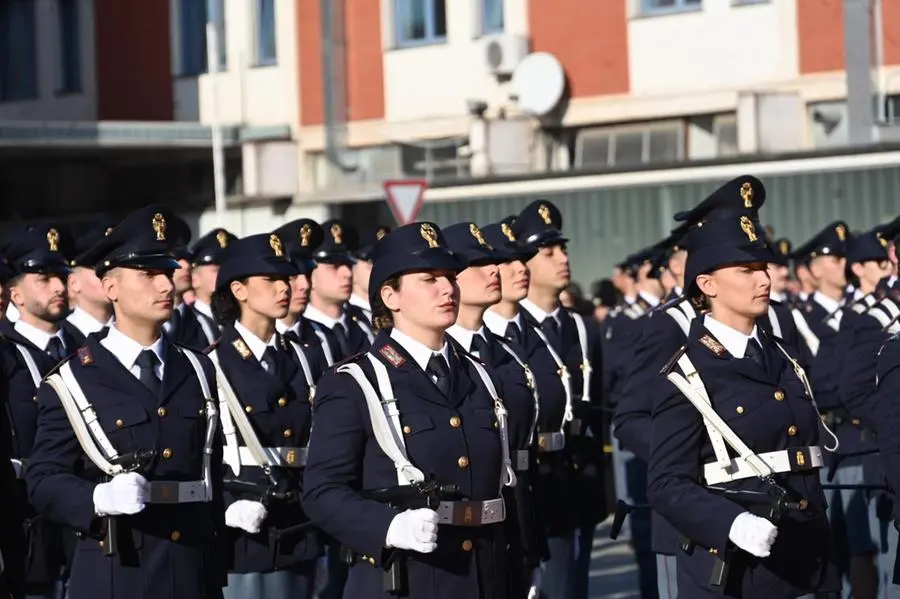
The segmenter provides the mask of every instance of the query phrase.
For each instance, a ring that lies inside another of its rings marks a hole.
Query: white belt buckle
[[[445,501],[440,503],[437,510],[439,517],[439,523],[457,526],[475,527],[505,521],[505,505],[503,497],[486,501]]]
[[[557,432],[550,433],[538,433],[538,447],[541,452],[552,452],[561,451],[565,446],[565,437],[563,433]]]

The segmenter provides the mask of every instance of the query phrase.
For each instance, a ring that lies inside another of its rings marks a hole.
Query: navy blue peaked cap
[[[266,233],[248,236],[237,240],[229,246],[225,252],[216,281],[216,292],[221,291],[233,281],[255,276],[289,277],[298,274],[297,269],[289,259],[284,244],[279,235],[272,233]]]

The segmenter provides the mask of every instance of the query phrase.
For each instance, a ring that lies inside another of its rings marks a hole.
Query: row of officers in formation
[[[536,200],[517,215],[482,227],[466,221],[445,228],[426,222],[359,233],[340,221],[295,220],[272,232],[240,238],[218,228],[191,244],[188,226],[162,205],[75,233],[47,224],[12,232],[2,243],[7,318],[0,322],[2,473],[2,579],[10,596],[88,598],[384,598],[586,599],[595,527],[610,514],[608,477],[617,483],[616,527],[626,512],[645,597],[789,597],[851,593],[857,599],[893,592],[891,567],[878,564],[897,545],[890,488],[900,488],[900,363],[900,343],[890,336],[900,326],[893,244],[900,239],[900,220],[853,236],[844,223],[830,224],[800,249],[767,240],[757,214],[767,198],[761,181],[745,175],[723,185],[678,220],[670,237],[622,262],[616,279],[626,299],[601,325],[561,307],[560,294],[571,282],[561,213],[550,201]],[[783,296],[791,261],[809,284],[804,298]],[[614,467],[607,470],[604,443],[611,442]]]

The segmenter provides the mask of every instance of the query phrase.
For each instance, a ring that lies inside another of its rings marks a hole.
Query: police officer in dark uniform
[[[898,267],[897,246],[900,239],[900,216],[888,223],[881,228],[880,235],[887,243],[887,253],[892,266],[892,272],[880,281],[876,289],[876,294],[879,299],[884,297],[892,292],[896,293],[898,289],[898,280],[897,271]]]
[[[219,369],[219,396],[225,398],[222,419],[225,436],[225,463],[231,470],[226,477],[225,517],[233,547],[233,564],[225,599],[278,598],[306,599],[312,596],[316,562],[321,549],[314,529],[274,540],[268,532],[288,529],[308,521],[298,499],[310,427],[314,385],[319,375],[302,346],[286,340],[276,332],[275,321],[287,312],[290,302],[290,278],[297,273],[277,233],[253,235],[230,243],[218,274],[212,302],[213,311],[223,332],[210,356]],[[269,497],[275,491],[285,496]]]
[[[457,318],[459,291],[454,278],[466,264],[448,249],[436,224],[423,222],[400,227],[383,238],[374,250],[370,295],[376,327],[381,329],[370,351],[352,358],[324,376],[318,388],[304,487],[304,505],[315,523],[346,546],[350,572],[344,594],[347,599],[389,597],[388,585],[400,596],[443,598],[507,598],[507,545],[501,489],[515,482],[505,443],[506,417],[499,398],[503,393],[481,363],[448,341],[445,332]]]
[[[323,350],[330,365],[359,352],[367,350],[371,342],[373,333],[365,322],[347,312],[346,307],[352,291],[352,269],[354,261],[351,252],[357,242],[357,233],[342,221],[330,220],[321,224],[324,234],[324,240],[314,251],[313,256],[316,266],[310,276],[311,283],[310,300],[304,315],[312,324],[323,345]]]
[[[211,309],[211,298],[216,286],[216,278],[226,249],[239,238],[223,228],[215,228],[195,242],[190,251],[191,277],[192,287],[195,298],[192,304],[184,307],[177,318],[178,322],[174,328],[175,342],[199,351],[204,350],[219,338],[220,330]]]
[[[536,253],[527,264],[532,274],[528,297],[521,302],[527,322],[546,339],[542,364],[530,363],[534,370],[563,371],[558,377],[567,376],[569,390],[565,415],[566,452],[571,460],[575,486],[573,495],[568,498],[573,504],[574,548],[550,537],[551,557],[557,552],[568,553],[574,563],[573,570],[567,573],[557,572],[546,577],[557,581],[550,586],[545,578],[546,594],[551,597],[569,584],[560,582],[562,576],[570,577],[572,597],[583,599],[587,596],[588,573],[595,527],[607,516],[602,439],[605,425],[601,410],[602,392],[602,354],[599,331],[593,321],[562,308],[559,302],[559,293],[568,286],[571,276],[566,248],[567,239],[562,235],[562,215],[551,202],[539,200],[528,205],[517,217],[512,226],[517,241],[535,249]],[[558,366],[551,350],[555,352],[562,364]]]
[[[68,313],[68,296],[66,281],[70,271],[62,251],[66,233],[60,227],[40,224],[11,232],[7,246],[6,255],[14,272],[10,285],[11,304],[17,307],[19,316],[15,323],[0,321],[0,331],[10,343],[10,366],[6,371],[9,388],[8,405],[13,434],[12,456],[19,465],[27,464],[30,459],[35,438],[38,407],[35,398],[41,379],[62,359],[78,347],[77,341],[60,326]],[[60,527],[31,512],[27,522],[27,532],[29,541],[28,562],[29,595],[48,596],[58,595],[67,575],[66,535]],[[68,538],[68,546],[74,541]]]
[[[75,530],[80,538],[74,552],[69,589],[71,596],[103,599],[218,598],[226,581],[224,507],[222,503],[222,448],[218,428],[213,366],[206,357],[171,343],[161,332],[162,324],[170,319],[174,304],[173,271],[179,266],[170,253],[172,212],[161,206],[146,206],[127,217],[83,258],[84,263],[93,264],[115,309],[115,323],[104,332],[93,336],[42,383],[38,393],[39,414],[33,451],[27,472],[30,501],[44,518]]]
[[[180,268],[174,271],[173,278],[175,286],[175,305],[172,317],[163,327],[164,332],[171,337],[178,339],[183,320],[184,326],[190,331],[185,337],[193,337],[196,344],[197,334],[195,326],[187,312],[190,302],[189,298],[193,295],[192,284],[192,253],[188,246],[193,234],[187,221],[175,215],[173,222],[167,224],[170,236],[173,240],[172,254],[178,262]]]
[[[353,283],[353,290],[350,297],[348,310],[351,314],[363,319],[371,326],[371,308],[368,298],[368,284],[371,271],[371,254],[377,242],[391,231],[390,227],[382,225],[363,232],[359,240],[359,245],[353,252],[354,262],[352,275]]]
[[[81,256],[102,239],[116,223],[111,219],[98,222],[74,238],[69,259],[72,270],[68,278],[68,288],[72,311],[61,325],[72,337],[78,346],[82,345],[87,336],[100,331],[109,324],[113,314],[112,304],[106,296],[92,266],[81,264]]]
[[[462,348],[481,360],[500,378],[504,389],[503,403],[508,413],[508,442],[518,483],[507,491],[507,522],[510,539],[510,597],[525,597],[531,592],[539,594],[542,575],[539,565],[548,552],[543,524],[538,519],[534,490],[536,482],[536,458],[535,432],[539,403],[531,371],[517,350],[501,337],[496,336],[484,324],[484,312],[503,297],[499,265],[518,255],[504,243],[492,245],[478,226],[469,221],[446,227],[443,231],[449,249],[467,261],[468,267],[457,276],[460,293],[460,304],[457,322],[446,331]]]
[[[303,315],[308,303],[310,291],[310,274],[315,267],[312,257],[312,251],[324,241],[324,231],[314,220],[304,218],[292,221],[273,231],[285,243],[285,251],[297,270],[297,274],[291,277],[291,303],[287,315],[277,321],[276,326],[279,333],[298,343],[318,346],[321,342],[312,324]]]
[[[833,592],[840,588],[818,469],[823,466],[819,416],[795,354],[756,323],[767,312],[770,289],[766,270],[772,254],[749,216],[731,217],[704,224],[690,232],[687,242],[686,292],[698,308],[710,311],[692,321],[686,345],[669,360],[661,375],[668,379],[668,389],[655,387],[649,471],[649,497],[652,506],[685,537],[676,558],[679,597],[795,597],[812,592]]]

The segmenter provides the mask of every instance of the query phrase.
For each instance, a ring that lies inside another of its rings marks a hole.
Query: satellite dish
[[[528,55],[521,61],[513,73],[511,83],[512,89],[517,98],[518,106],[524,113],[534,116],[544,116],[555,108],[562,98],[565,88],[565,75],[562,65],[555,56],[547,52],[536,52]]]

